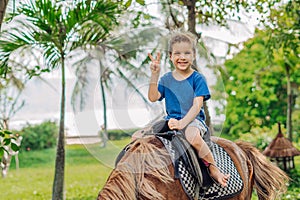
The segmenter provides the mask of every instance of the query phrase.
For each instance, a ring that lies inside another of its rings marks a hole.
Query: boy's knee
[[[203,140],[200,134],[200,130],[196,127],[187,127],[185,131],[185,136],[188,141],[193,144],[194,143],[202,143]]]

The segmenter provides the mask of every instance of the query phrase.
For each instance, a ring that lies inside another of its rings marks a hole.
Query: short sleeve
[[[193,83],[194,87],[195,97],[203,96],[204,97],[204,101],[209,100],[211,96],[210,93],[206,80],[204,76],[198,73],[194,80],[194,85]]]
[[[161,97],[157,100],[162,101],[165,97],[165,90],[164,81],[164,77],[162,77],[159,81],[158,86],[158,90],[161,95]]]

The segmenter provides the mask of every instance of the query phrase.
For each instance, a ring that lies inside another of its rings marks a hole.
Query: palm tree
[[[94,67],[95,63],[98,63],[99,80],[101,97],[102,98],[103,114],[103,118],[104,122],[102,128],[102,134],[101,134],[103,146],[104,148],[106,146],[106,142],[108,138],[107,131],[107,120],[106,89],[111,90],[110,84],[108,83],[112,82],[112,77],[116,77],[121,80],[122,80],[141,97],[144,103],[149,104],[148,100],[136,85],[135,81],[130,78],[135,76],[135,79],[141,80],[141,77],[148,77],[148,74],[144,72],[143,66],[148,68],[147,62],[149,61],[148,57],[141,61],[137,56],[139,52],[144,55],[147,55],[148,49],[145,50],[145,46],[150,46],[149,43],[151,43],[162,36],[163,30],[156,28],[144,28],[124,33],[113,38],[109,34],[96,38],[94,38],[97,44],[91,48],[85,50],[85,56],[74,64],[76,71],[77,81],[73,90],[72,99],[73,110],[75,111],[79,108],[81,112],[86,104],[86,100],[89,96],[89,94],[85,92],[89,81],[87,77],[95,71],[90,68]],[[113,54],[112,59],[115,66],[110,66],[105,63],[109,56],[107,53]],[[155,43],[151,49],[152,52],[155,51],[159,43]],[[138,65],[131,63],[132,60],[137,61]],[[90,63],[93,61],[97,61],[92,64]]]
[[[90,39],[94,36],[105,34],[110,31],[113,26],[117,24],[117,16],[121,11],[118,4],[108,1],[100,0],[96,2],[89,1],[85,2],[84,0],[73,1],[68,4],[64,2],[56,3],[50,0],[32,0],[21,4],[18,11],[19,18],[15,18],[18,25],[2,33],[0,43],[0,68],[7,69],[14,56],[19,56],[23,54],[32,59],[31,55],[40,52],[45,62],[45,69],[52,70],[57,68],[61,68],[61,95],[60,114],[59,131],[55,169],[55,175],[53,184],[52,199],[58,200],[63,199],[64,183],[65,149],[65,136],[64,132],[65,126],[65,89],[66,83],[65,74],[66,60],[71,52],[92,42]],[[41,69],[38,65],[32,70]],[[98,31],[96,32],[91,32],[90,29]],[[94,25],[91,27],[88,25]]]

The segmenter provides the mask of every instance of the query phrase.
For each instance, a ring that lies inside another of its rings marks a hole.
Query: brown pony
[[[162,143],[154,136],[150,136],[141,138],[130,144],[127,151],[116,167],[111,173],[105,185],[99,193],[97,200],[149,200],[160,200],[164,199],[169,200],[187,200],[189,199],[182,187],[179,180],[174,178],[174,169],[169,156]],[[245,142],[233,142],[212,136],[212,140],[225,149],[234,162],[242,178],[244,185],[243,189],[239,194],[229,199],[236,200],[250,200],[254,187],[260,200],[274,199],[286,191],[286,184],[289,179],[287,175],[280,169],[267,160],[259,151],[250,144]]]

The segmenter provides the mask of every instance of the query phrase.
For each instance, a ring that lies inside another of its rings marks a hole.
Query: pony
[[[171,200],[187,200],[189,199],[181,185],[180,180],[174,178],[174,168],[169,155],[164,146],[159,139],[154,136],[147,136],[135,140],[127,146],[126,152],[120,160],[109,176],[104,186],[98,195],[97,200]],[[229,199],[232,200],[250,200],[254,189],[256,190],[259,200],[267,200],[276,198],[287,190],[287,182],[290,180],[286,173],[272,163],[256,148],[249,143],[242,141],[234,142],[218,137],[212,137],[212,141],[223,147],[232,159],[243,181],[244,186],[241,192]]]

